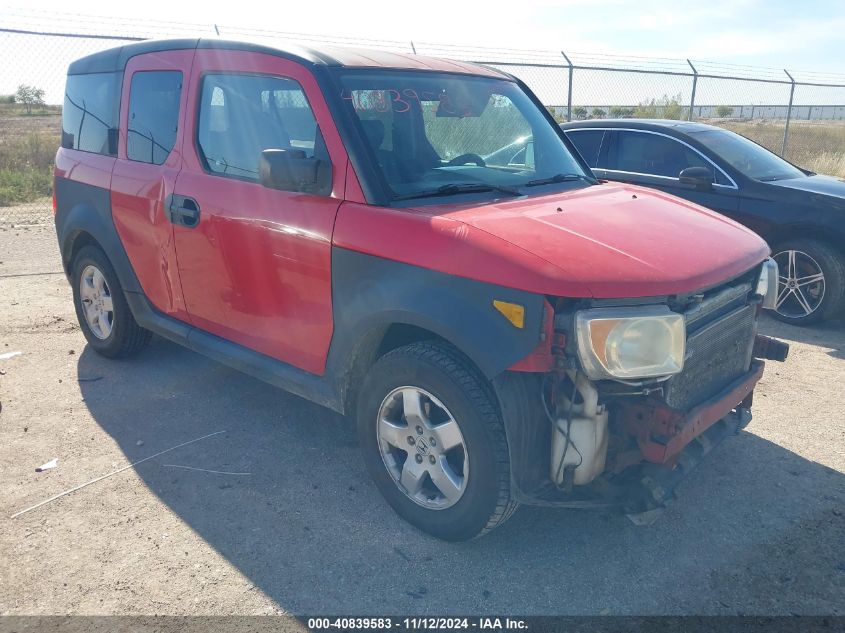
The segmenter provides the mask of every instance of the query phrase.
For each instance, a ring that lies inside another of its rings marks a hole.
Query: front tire
[[[845,261],[842,255],[826,243],[810,238],[797,238],[783,242],[773,249],[773,259],[777,262],[779,270],[778,296],[773,314],[778,320],[796,325],[810,325],[824,320],[841,311],[845,305]]]
[[[80,327],[91,348],[98,353],[109,358],[127,357],[138,353],[150,340],[151,332],[140,327],[135,320],[123,294],[122,288],[113,267],[101,249],[91,244],[80,249],[73,261],[71,279],[74,303]]]
[[[421,530],[447,541],[463,541],[482,535],[512,516],[518,505],[511,497],[509,451],[503,423],[490,386],[467,359],[453,347],[439,342],[418,342],[393,350],[378,360],[367,374],[358,396],[358,433],[366,465],[377,486],[388,502],[400,516]]]

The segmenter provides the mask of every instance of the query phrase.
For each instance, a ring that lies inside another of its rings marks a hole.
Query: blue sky
[[[699,0],[695,2],[672,2],[664,0],[489,0],[482,2],[427,0],[358,0],[278,1],[262,3],[206,2],[199,4],[157,0],[119,4],[110,0],[78,0],[72,4],[74,13],[118,17],[134,20],[153,19],[197,23],[216,23],[236,26],[396,40],[410,40],[541,49],[686,58],[845,74],[845,3],[840,0],[805,0],[799,3],[756,0]],[[17,10],[36,17],[42,11],[44,25],[69,27],[74,24],[60,18],[70,7],[64,0],[18,3]],[[15,4],[0,10],[0,22],[15,24]]]

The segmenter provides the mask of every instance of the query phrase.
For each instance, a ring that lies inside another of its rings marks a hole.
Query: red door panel
[[[332,224],[339,204],[338,200],[269,190],[258,185],[184,171],[178,179],[177,192],[195,197],[200,207],[201,219],[196,229],[176,228],[181,279],[192,323],[204,330],[314,373],[322,373],[326,350],[332,331],[330,254]],[[233,213],[237,209],[244,209],[244,215]]]
[[[188,318],[180,286],[173,233],[173,225],[169,222],[164,204],[166,197],[173,193],[176,178],[182,166],[181,142],[187,105],[187,87],[194,50],[182,51],[169,51],[133,57],[127,65],[122,89],[118,157],[112,175],[111,187],[112,211],[115,225],[134,270],[147,297],[157,309],[164,313],[183,320]],[[153,71],[180,71],[183,77],[178,128],[174,147],[163,164],[159,165],[127,159],[127,137],[130,89],[134,72]]]
[[[305,67],[271,55],[200,48],[197,52],[188,91],[192,110],[188,117],[197,121],[204,74],[244,73],[282,77],[296,80],[304,90],[321,131],[333,165],[332,196],[319,196],[268,189],[256,182],[207,172],[196,148],[196,124],[182,143],[186,166],[177,179],[175,193],[195,199],[200,209],[200,222],[193,228],[176,225],[174,229],[182,287],[191,322],[197,327],[315,374],[323,374],[333,327],[331,300],[331,239],[336,213],[342,199],[346,174],[347,157],[316,83]],[[221,147],[231,141],[223,138]]]

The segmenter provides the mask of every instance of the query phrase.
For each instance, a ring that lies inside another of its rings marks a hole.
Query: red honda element
[[[110,358],[136,354],[155,333],[357,420],[364,461],[388,503],[410,523],[442,539],[461,540],[481,535],[507,519],[521,503],[570,507],[617,506],[638,519],[660,507],[679,477],[719,440],[748,423],[753,390],[763,371],[762,357],[784,359],[787,346],[756,334],[759,309],[773,299],[778,277],[764,240],[730,220],[673,196],[628,185],[599,183],[532,92],[516,78],[493,69],[451,61],[380,52],[285,50],[217,40],[193,39],[139,43],[97,53],[70,65],[55,174],[56,228],[81,327],[92,349]]]

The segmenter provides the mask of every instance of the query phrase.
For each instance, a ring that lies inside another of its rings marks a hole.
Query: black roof
[[[68,75],[108,72],[122,72],[131,57],[142,54],[173,50],[208,49],[234,50],[261,53],[280,57],[303,64],[333,66],[427,70],[487,76],[510,79],[509,75],[499,70],[471,63],[437,58],[407,53],[328,46],[319,50],[297,45],[270,46],[215,38],[191,39],[148,40],[125,45],[93,54],[70,63]]]
[[[337,63],[334,59],[315,50],[303,47],[287,47],[283,49],[254,44],[217,39],[206,39],[193,38],[185,39],[147,40],[109,49],[86,56],[71,63],[67,74],[80,74],[123,71],[130,58],[141,54],[173,50],[198,49],[218,49],[241,50],[267,53],[292,59],[301,62],[330,64]]]
[[[696,122],[664,119],[645,119],[625,118],[623,119],[594,119],[564,123],[560,127],[565,130],[572,129],[599,128],[623,128],[662,131],[673,129],[683,133],[689,133],[714,129],[714,126]]]

